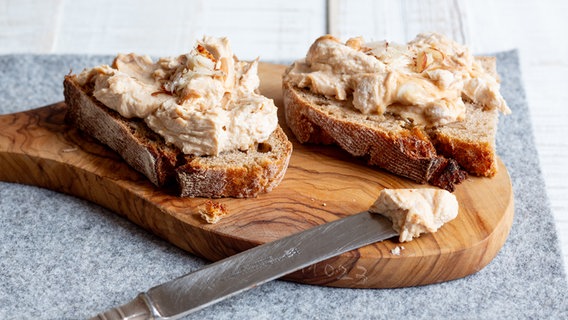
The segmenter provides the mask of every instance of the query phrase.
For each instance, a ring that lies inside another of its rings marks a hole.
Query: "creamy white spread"
[[[330,35],[321,37],[312,44],[305,58],[297,61],[292,65],[286,77],[291,84],[303,88],[309,88],[312,92],[341,100],[352,99],[353,107],[364,114],[382,114],[386,112],[396,113],[425,125],[438,125],[463,120],[465,115],[464,99],[469,100],[482,108],[497,109],[506,114],[511,112],[499,91],[500,87],[498,79],[486,72],[470,53],[468,48],[457,43],[440,34],[420,34],[406,45],[401,45],[385,41],[365,43],[361,37],[349,39],[345,44]]]
[[[84,86],[90,83],[94,85],[94,97],[126,118],[142,118],[152,130],[164,137],[165,141],[178,147],[186,154],[201,155],[217,155],[225,151],[246,150],[255,144],[265,142],[278,125],[277,109],[273,101],[259,94],[258,60],[250,62],[239,61],[233,54],[228,38],[204,37],[191,52],[177,57],[161,58],[155,63],[148,57],[134,54],[118,55],[111,66],[105,65],[85,70],[77,76],[79,84]]]
[[[423,233],[431,233],[435,232],[445,223],[452,220],[457,216],[459,207],[456,197],[451,193],[442,189],[384,189],[369,210],[371,212],[380,214],[385,216],[392,221],[394,230],[399,233],[399,242],[410,241]]]

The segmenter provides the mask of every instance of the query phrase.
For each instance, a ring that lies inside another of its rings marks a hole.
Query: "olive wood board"
[[[300,145],[284,124],[282,113],[281,75],[285,66],[260,63],[261,93],[274,99],[279,109],[280,122],[295,146],[285,178],[272,192],[248,199],[225,198],[212,200],[226,205],[229,214],[216,224],[210,224],[201,219],[199,212],[207,198],[180,198],[157,188],[143,176],[131,168],[114,152],[65,123],[66,104],[62,102],[28,111],[0,116],[0,180],[43,187],[91,201],[117,213],[190,253],[215,261],[263,243],[269,242],[305,229],[368,209],[383,188],[424,188],[428,187],[365,164],[364,160],[352,157],[334,146]],[[495,257],[506,240],[512,224],[514,209],[511,181],[504,163],[499,159],[499,173],[493,178],[470,177],[456,188],[455,192],[460,206],[458,217],[445,225],[436,233],[424,235],[410,242],[400,243],[394,238],[363,247],[313,265],[288,275],[283,279],[309,284],[340,287],[367,288],[391,288],[431,284],[464,277],[480,270]]]

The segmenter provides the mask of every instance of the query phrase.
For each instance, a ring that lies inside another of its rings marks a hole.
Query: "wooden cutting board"
[[[158,190],[146,179],[123,162],[115,153],[74,129],[64,124],[65,103],[57,103],[42,108],[14,114],[0,116],[0,180],[39,186],[83,198],[108,208],[181,248],[212,261],[221,259],[257,245],[330,221],[368,209],[382,188],[416,188],[426,187],[366,165],[359,159],[355,159],[333,146],[299,145],[288,130],[294,149],[288,170],[281,184],[270,193],[251,199],[226,199],[214,200],[226,205],[230,214],[216,224],[206,224],[197,213],[207,199],[178,198]],[[513,220],[513,195],[510,178],[504,164],[499,160],[499,173],[492,179],[471,177],[457,187],[455,193],[460,205],[459,216],[434,234],[425,235],[409,243],[399,243],[395,238],[358,249],[308,267],[289,275],[285,279],[316,285],[368,288],[389,288],[429,284],[460,278],[479,271],[494,258],[506,240]],[[282,106],[280,75],[285,67],[278,65],[262,64],[259,69],[263,94],[273,98],[278,106]],[[398,255],[393,253],[396,247],[403,248]]]

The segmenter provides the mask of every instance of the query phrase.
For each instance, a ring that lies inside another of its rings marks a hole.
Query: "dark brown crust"
[[[261,152],[254,150],[248,152],[236,151],[219,155],[218,157],[225,157],[231,161],[210,161],[212,158],[184,155],[178,148],[166,144],[162,138],[151,131],[143,121],[124,118],[98,101],[84,88],[77,84],[75,75],[67,75],[64,81],[64,90],[65,100],[68,107],[67,120],[72,124],[117,152],[129,165],[146,176],[152,183],[161,188],[171,188],[178,190],[178,195],[185,197],[207,197],[211,198],[228,197],[254,197],[262,193],[270,191],[280,183],[286,171],[292,151],[292,144],[279,126],[267,141],[269,151]]]
[[[436,173],[434,173],[428,183],[445,189],[451,192],[455,191],[455,185],[458,184],[467,178],[467,172],[461,169],[457,161],[453,159],[441,158],[445,160],[438,168]]]
[[[438,152],[443,155],[454,158],[468,173],[478,176],[493,177],[497,172],[497,165],[494,147],[489,145],[486,143],[473,143],[451,138],[438,132],[433,131],[430,136]]]
[[[354,156],[367,158],[369,164],[378,166],[395,174],[406,177],[420,183],[428,183],[453,192],[455,185],[466,179],[467,173],[460,169],[456,162],[438,155],[427,134],[421,128],[399,126],[396,132],[380,129],[325,112],[326,104],[342,104],[329,98],[323,101],[307,90],[297,88],[284,81],[283,86],[283,92],[286,120],[289,127],[301,143],[335,143]],[[319,99],[322,104],[314,103]]]

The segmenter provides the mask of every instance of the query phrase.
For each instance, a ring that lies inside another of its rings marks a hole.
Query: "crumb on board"
[[[401,254],[401,251],[405,249],[404,246],[396,246],[395,248],[391,249],[391,254],[396,255],[397,255],[397,256]]]
[[[207,223],[214,224],[220,221],[222,217],[228,214],[228,211],[225,204],[214,202],[210,200],[206,200],[203,206],[199,211],[200,215]]]

